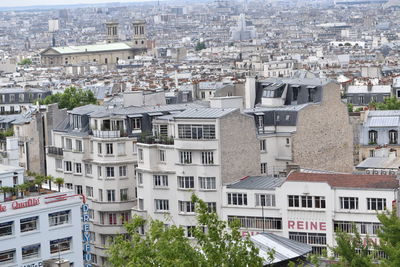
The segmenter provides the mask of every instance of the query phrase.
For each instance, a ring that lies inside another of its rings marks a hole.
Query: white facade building
[[[43,266],[43,261],[50,259],[63,259],[69,262],[70,266],[84,266],[82,244],[81,209],[82,201],[80,197],[70,193],[53,193],[49,194],[27,197],[13,201],[0,202],[0,266],[4,267],[19,266],[23,267],[38,266]]]
[[[354,224],[365,241],[367,237],[374,242],[379,242],[377,234],[380,224],[376,214],[385,210],[392,210],[392,205],[397,204],[399,183],[394,176],[382,175],[363,175],[316,173],[296,173],[291,174],[284,182],[272,177],[250,177],[223,187],[223,197],[222,218],[226,220],[240,219],[243,234],[256,234],[263,231],[275,233],[291,239],[311,245],[314,253],[321,254],[324,249],[335,246],[335,231],[339,230],[351,233]]]

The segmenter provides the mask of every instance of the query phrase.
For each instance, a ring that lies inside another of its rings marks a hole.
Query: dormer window
[[[369,140],[369,144],[376,144],[377,142],[377,138],[378,136],[377,131],[373,130],[371,130],[368,132]]]
[[[389,133],[389,144],[397,144],[398,132],[395,130],[390,130]]]

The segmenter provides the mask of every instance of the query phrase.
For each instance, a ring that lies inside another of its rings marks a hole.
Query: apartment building
[[[154,137],[141,140],[138,144],[138,160],[137,177],[138,205],[133,212],[145,217],[162,220],[167,224],[182,225],[186,230],[187,236],[191,237],[191,230],[196,222],[194,210],[194,205],[191,201],[191,196],[193,192],[208,203],[209,209],[221,214],[221,189],[224,184],[234,181],[246,175],[259,175],[259,154],[254,123],[252,117],[241,113],[237,108],[198,108],[186,110],[176,114],[159,117],[153,121],[153,131]]]
[[[304,168],[344,172],[351,172],[353,168],[353,134],[346,106],[340,101],[340,89],[339,85],[328,80],[316,78],[290,78],[259,80],[248,78],[246,82],[246,106],[245,113],[253,116],[260,145],[261,161],[261,174],[276,174],[285,170],[288,165],[296,164]]]
[[[20,113],[27,110],[34,101],[39,99],[43,99],[47,96],[51,95],[51,91],[47,91],[40,89],[28,88],[30,89],[18,88],[0,88],[0,115],[9,114],[15,114]]]
[[[57,266],[58,259],[61,259],[62,266],[84,266],[83,259],[81,211],[82,200],[73,193],[54,193],[25,197],[23,199],[0,201],[0,265],[4,267],[21,266],[25,267],[30,266],[43,266],[44,261],[53,259],[56,263],[52,266]],[[1,176],[0,181],[4,180]]]
[[[374,242],[378,242],[377,231],[381,225],[376,214],[386,210],[391,211],[398,201],[399,183],[394,176],[384,175],[359,175],[347,174],[294,172],[289,175],[285,181],[272,177],[246,177],[234,183],[224,186],[222,190],[223,199],[222,204],[222,218],[226,220],[240,219],[242,235],[252,235],[263,231],[278,234],[296,241],[311,245],[314,253],[321,254],[324,249],[335,246],[335,232],[340,230],[352,234],[354,224],[364,240],[368,238]]]
[[[359,153],[360,161],[362,161],[369,157],[375,157],[377,153],[375,152],[383,146],[387,148],[397,157],[398,157],[397,151],[399,148],[398,134],[400,125],[400,111],[396,110],[373,110],[369,111],[365,111],[361,117],[360,136]]]
[[[76,108],[68,112],[68,116],[53,129],[52,144],[47,147],[47,173],[52,176],[65,178],[65,188],[73,190],[78,194],[84,194],[87,198],[87,203],[90,208],[90,228],[93,233],[92,244],[92,261],[94,266],[104,266],[106,261],[106,249],[116,234],[124,233],[123,223],[131,217],[131,209],[136,206],[136,178],[135,173],[137,165],[137,142],[138,138],[152,132],[152,122],[156,117],[182,111],[190,107],[190,103],[177,105],[109,108],[103,106],[89,105]],[[193,108],[199,106],[193,104]]]

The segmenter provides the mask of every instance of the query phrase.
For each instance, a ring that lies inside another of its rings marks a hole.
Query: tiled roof
[[[387,189],[394,189],[399,187],[399,182],[394,175],[366,175],[344,174],[332,174],[310,173],[302,173],[296,172],[289,175],[286,181],[288,182],[292,181],[315,182],[324,182],[328,183],[331,187],[348,188],[354,188]]]

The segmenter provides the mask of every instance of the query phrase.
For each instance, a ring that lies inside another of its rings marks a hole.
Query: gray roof
[[[297,258],[305,255],[311,252],[312,248],[310,245],[291,240],[287,238],[270,233],[261,233],[250,237],[250,239],[259,249],[259,256],[264,259],[264,265],[272,263],[277,263],[288,260]],[[270,262],[268,253],[272,250],[274,251],[274,256],[272,262]]]
[[[269,190],[275,189],[275,188],[280,186],[285,180],[285,178],[278,178],[271,176],[248,176],[250,177],[245,177],[238,181],[232,184],[227,185],[227,188],[238,189],[271,189]]]
[[[243,111],[246,113],[251,113],[269,111],[298,111],[314,103],[304,103],[306,104],[294,105],[290,105],[278,107],[258,107],[246,109]]]
[[[183,119],[200,118],[211,119],[220,118],[225,116],[235,111],[240,110],[236,108],[191,108],[186,110],[185,110],[178,114],[173,116],[176,119]]]
[[[46,92],[46,90],[35,88],[26,88],[26,89],[19,87],[14,87],[12,88],[0,88],[0,93],[22,93],[26,92],[27,93],[41,93]]]
[[[284,83],[300,85],[317,86],[323,86],[331,82],[335,82],[332,80],[320,78],[292,78],[288,77],[290,78],[269,78],[264,80],[260,80],[260,82],[277,83]]]
[[[97,105],[89,104],[91,105],[88,105],[77,107],[70,111],[68,112],[70,113],[78,115],[88,115],[95,112],[101,111],[106,109],[106,107]]]
[[[368,118],[367,122],[365,126],[372,127],[397,127],[400,125],[399,122],[400,117],[391,117],[385,116],[387,117],[381,116],[383,117],[372,117]]]
[[[394,169],[398,170],[400,167],[400,158],[394,157],[371,157],[367,158],[356,166],[357,169],[366,169],[370,168],[377,169]]]

